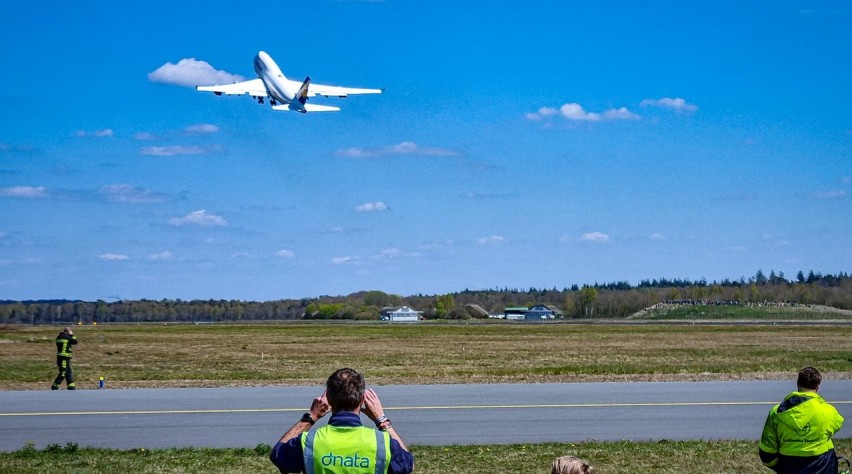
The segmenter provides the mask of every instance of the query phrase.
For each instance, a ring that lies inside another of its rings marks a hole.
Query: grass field
[[[106,377],[108,388],[143,387],[201,387],[263,385],[321,385],[331,371],[346,364],[364,372],[370,384],[395,384],[681,380],[790,379],[803,364],[818,366],[828,379],[852,379],[852,325],[620,324],[427,323],[419,324],[285,323],[271,324],[171,325],[107,325],[74,327],[80,343],[75,348],[74,364],[79,388],[96,388],[100,374]],[[546,473],[554,456],[571,453],[591,461],[601,473],[766,473],[756,458],[756,441],[670,442],[630,442],[489,446],[413,446],[417,473]],[[121,451],[79,448],[69,439],[69,445],[38,450],[28,447],[13,453],[0,453],[0,472],[243,472],[276,472],[265,456],[269,449],[189,449]],[[46,389],[54,375],[55,338],[60,327],[7,326],[0,329],[0,389]],[[837,440],[839,454],[852,454],[852,439]]]
[[[412,447],[416,473],[468,474],[485,473],[548,473],[551,462],[557,456],[571,454],[589,461],[599,473],[713,474],[730,473],[748,473],[763,474],[771,472],[761,465],[757,457],[757,443],[752,441],[673,442],[663,441],[645,443],[623,442],[592,442],[572,444],[547,443],[531,445]],[[256,449],[192,449],[150,450],[140,449],[127,451],[83,449],[70,445],[65,447],[55,446],[42,450],[27,448],[11,453],[0,453],[0,472],[31,473],[55,472],[95,473],[130,472],[159,473],[203,472],[207,473],[278,472],[267,458],[269,446],[260,446]],[[837,453],[852,454],[852,438],[835,441]]]
[[[527,382],[636,381],[790,379],[803,364],[819,367],[828,378],[852,378],[852,325],[780,325],[566,324],[372,324],[284,323],[274,324],[168,325],[106,325],[74,327],[80,343],[75,347],[73,364],[79,388],[97,388],[99,375],[105,377],[108,388],[147,387],[202,387],[264,385],[321,385],[329,373],[344,365],[359,369],[371,384],[490,383]],[[55,375],[55,338],[60,328],[45,326],[5,326],[0,333],[0,389],[45,389]]]

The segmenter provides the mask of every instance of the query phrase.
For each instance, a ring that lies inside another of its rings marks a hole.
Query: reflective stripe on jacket
[[[72,358],[72,350],[71,346],[77,344],[76,337],[63,332],[56,337],[57,355],[59,357]]]
[[[306,474],[348,474],[352,473],[365,474],[387,474],[390,456],[390,437],[388,433],[370,428],[364,427],[342,427],[327,425],[321,428],[300,435],[304,458],[305,470]]]

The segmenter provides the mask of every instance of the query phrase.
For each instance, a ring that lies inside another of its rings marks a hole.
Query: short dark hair
[[[816,390],[821,382],[821,374],[815,367],[805,367],[798,373],[797,386],[800,388],[811,390]]]
[[[362,375],[355,370],[350,368],[341,368],[329,376],[326,386],[326,398],[334,413],[341,410],[352,411],[358,408],[363,400],[365,392],[365,381]]]

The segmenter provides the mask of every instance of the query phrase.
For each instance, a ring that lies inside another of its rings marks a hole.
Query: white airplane
[[[314,104],[307,103],[308,98],[317,96],[345,98],[349,95],[364,94],[380,94],[384,89],[370,89],[329,86],[312,83],[310,77],[301,82],[287,79],[273,59],[265,51],[259,51],[254,59],[254,69],[259,78],[231,84],[206,86],[196,86],[196,90],[212,92],[216,95],[240,95],[247,94],[251,96],[261,105],[267,97],[274,110],[285,110],[303,113],[312,112],[323,112],[340,111],[339,107]]]

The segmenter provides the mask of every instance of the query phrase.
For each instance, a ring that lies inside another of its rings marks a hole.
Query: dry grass
[[[480,324],[362,324],[282,323],[274,324],[170,325],[105,325],[76,327],[75,333],[81,343],[75,347],[74,367],[79,388],[96,388],[100,374],[106,377],[109,388],[140,387],[199,387],[265,385],[320,385],[331,371],[344,365],[360,369],[373,384],[416,384],[457,383],[788,379],[804,364],[817,366],[830,378],[852,378],[852,325],[804,325],[782,326],[703,325]],[[0,389],[38,389],[47,386],[55,375],[54,339],[60,328],[41,326],[6,326],[0,333]]]

